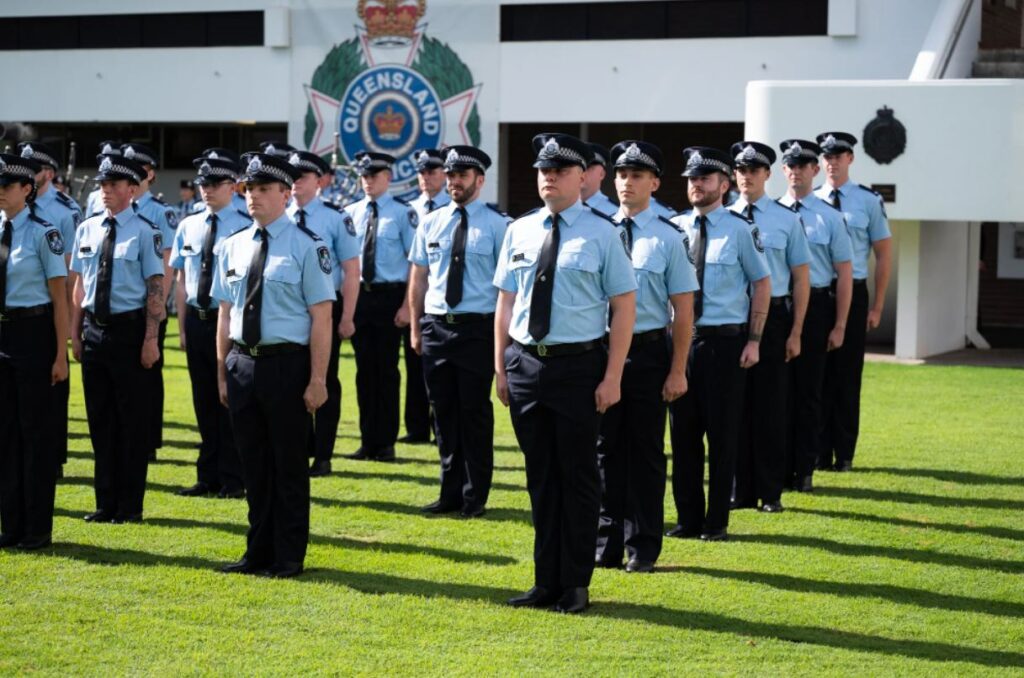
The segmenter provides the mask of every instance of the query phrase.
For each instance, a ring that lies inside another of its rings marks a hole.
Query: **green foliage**
[[[470,89],[474,86],[473,77],[468,67],[447,44],[428,36],[423,36],[421,47],[416,59],[412,64],[412,68],[423,75],[434,87],[439,97],[444,100]],[[475,103],[467,121],[467,128],[473,145],[478,145],[480,139],[478,110]]]
[[[337,99],[340,99],[349,83],[364,67],[361,61],[359,44],[355,37],[334,46],[314,72],[310,85],[312,89]],[[311,105],[308,105],[305,120],[304,142],[308,148],[316,131],[316,119]]]

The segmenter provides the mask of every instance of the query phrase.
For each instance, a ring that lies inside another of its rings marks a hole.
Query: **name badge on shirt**
[[[519,253],[513,255],[512,261],[515,262],[525,259],[525,253]]]
[[[231,277],[236,275],[235,269],[231,268],[233,269],[229,269],[226,273],[226,277]]]
[[[182,251],[186,251],[190,252],[194,251],[191,245],[185,245],[182,249]]]
[[[80,253],[81,253],[85,254],[93,252],[91,246],[83,246],[81,247],[80,248]]]
[[[427,247],[432,249],[436,249],[440,247],[440,246],[439,242],[430,242],[432,243],[428,243]]]

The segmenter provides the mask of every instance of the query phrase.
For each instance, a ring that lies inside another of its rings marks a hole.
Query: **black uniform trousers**
[[[827,357],[828,336],[835,322],[835,299],[829,288],[812,289],[802,333],[801,354],[792,363],[791,373],[793,385],[791,392],[793,396],[791,428],[791,453],[787,459],[786,480],[796,480],[812,476],[821,447],[823,422],[822,415],[822,395]]]
[[[142,513],[149,454],[152,450],[152,436],[148,429],[151,423],[152,372],[156,367],[147,370],[141,366],[141,354],[145,333],[144,310],[140,309],[129,317],[114,320],[102,327],[87,313],[83,325],[82,378],[87,417],[95,458],[95,488],[97,509],[126,516]]]
[[[365,451],[371,455],[386,447],[393,446],[397,438],[399,423],[399,402],[400,376],[398,364],[402,330],[394,325],[394,316],[405,300],[405,283],[387,283],[361,290],[354,320],[357,329],[352,339],[356,363],[356,383],[361,441]]]
[[[159,325],[158,334],[158,344],[160,356],[156,364],[146,373],[148,381],[149,392],[147,396],[149,415],[147,430],[149,437],[148,446],[151,452],[162,447],[163,414],[164,404],[164,384],[163,380],[164,346],[168,322],[165,318]]]
[[[403,332],[403,349],[406,379],[405,386],[404,421],[406,432],[411,438],[422,440],[429,440],[434,429],[434,415],[428,395],[424,375],[422,357],[413,350],[411,344],[410,331],[407,327]]]
[[[306,411],[303,396],[310,378],[310,355],[308,347],[298,351],[254,358],[233,348],[226,360],[228,399],[235,439],[241,457],[248,507],[247,559],[258,566],[301,564],[305,556],[309,534],[310,486],[307,464],[307,442],[310,414]]]
[[[217,356],[216,349],[218,313],[216,307],[208,311],[206,319],[202,319],[198,310],[189,305],[185,318],[179,320],[185,324],[187,365],[192,387],[192,399],[201,441],[197,465],[197,480],[214,488],[222,488],[228,491],[236,491],[243,488],[242,469],[232,430],[229,412],[220,402],[217,375]]]
[[[337,331],[342,315],[343,305],[340,294],[332,304],[331,346],[326,376],[327,399],[311,419],[312,430],[308,440],[308,455],[318,462],[328,461],[332,458],[340,420],[342,389],[339,373],[341,339]]]
[[[442,504],[472,508],[486,506],[492,481],[494,416],[490,395],[493,376],[494,337],[493,317],[455,324],[451,324],[426,316],[421,322],[423,372],[430,404],[434,409],[441,466],[440,500]]]
[[[581,354],[542,358],[530,354],[514,343],[506,349],[504,356],[509,390],[511,419],[518,442],[524,453],[535,535],[534,549],[535,583],[552,591],[589,586],[594,567],[594,553],[600,509],[600,481],[596,450],[600,416],[596,410],[594,394],[606,368],[607,354],[603,349],[594,349]]]
[[[667,340],[631,346],[622,377],[620,402],[606,411],[602,418],[597,446],[597,455],[602,485],[602,498],[595,557],[606,564],[621,565],[624,549],[629,558],[654,563],[660,555],[664,523],[664,500],[667,464],[664,447],[667,406],[662,397],[662,389],[670,369],[671,353]]]
[[[68,359],[69,371],[69,378],[54,385],[54,395],[56,402],[53,412],[53,424],[55,432],[55,440],[57,447],[58,466],[66,464],[68,456],[68,417],[70,393],[70,355]]]
[[[854,280],[851,303],[842,347],[830,353],[828,357],[823,395],[824,427],[819,462],[825,465],[853,461],[859,430],[860,399],[865,350],[869,296],[865,280]]]
[[[748,370],[737,458],[735,495],[738,505],[756,505],[758,499],[765,503],[779,501],[784,486],[787,454],[789,447],[789,366],[785,359],[785,345],[792,328],[792,316],[789,297],[772,298],[762,337],[759,352],[759,362]]]
[[[17,538],[39,538],[50,535],[52,528],[57,467],[59,463],[59,448],[53,421],[58,402],[56,390],[51,384],[51,369],[56,351],[53,316],[52,312],[41,316],[0,322],[0,530],[6,536]]]
[[[747,339],[745,331],[733,336],[701,335],[699,327],[693,341],[688,366],[688,392],[670,406],[671,439],[673,458],[672,484],[679,525],[690,535],[727,529],[747,374],[739,364],[742,351]],[[709,485],[706,508],[703,482],[705,449],[703,440],[706,433],[708,441]]]

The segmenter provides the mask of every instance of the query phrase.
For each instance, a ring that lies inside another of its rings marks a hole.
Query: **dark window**
[[[90,15],[45,17],[0,17],[6,35],[14,38],[0,42],[0,50],[29,50],[139,48],[243,46],[262,46],[264,39],[264,13],[260,11],[236,11],[226,12]]]
[[[526,41],[620,40],[778,36],[827,35],[828,0],[638,0],[631,2],[596,2],[587,4],[565,3],[506,5],[501,6],[501,41]]]

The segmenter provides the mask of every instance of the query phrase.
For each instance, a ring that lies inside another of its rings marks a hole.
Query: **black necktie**
[[[375,277],[375,262],[376,242],[378,218],[378,207],[376,201],[371,201],[368,206],[368,217],[363,246],[362,278],[367,283],[372,283]]]
[[[752,203],[748,203],[746,210],[746,217],[752,224],[754,221],[754,206]]]
[[[697,217],[697,222],[699,226],[699,240],[697,244],[697,248],[695,265],[699,289],[695,294],[694,303],[694,321],[698,320],[702,317],[703,305],[704,277],[706,253],[707,249],[707,217],[702,215]]]
[[[452,259],[448,273],[445,299],[450,311],[461,302],[463,295],[463,283],[465,264],[465,255],[468,226],[468,216],[464,207],[460,206],[455,210],[459,215],[460,220],[454,231],[452,249]]]
[[[5,220],[3,224],[3,233],[0,239],[0,313],[6,309],[6,290],[7,268],[9,259],[13,234],[13,223],[9,220]]]
[[[298,225],[303,228],[306,228],[306,214],[305,210],[300,208],[297,213],[298,220],[297,221]]]
[[[207,219],[209,230],[204,239],[200,259],[200,270],[198,282],[197,301],[201,309],[208,309],[211,303],[211,293],[213,273],[213,250],[216,239],[218,216],[212,213]]]
[[[795,211],[799,211],[803,206],[802,202],[800,200],[796,200],[793,204],[793,208]]]
[[[436,208],[436,204],[432,198],[431,198],[429,199],[428,199],[426,207],[427,207],[427,213],[431,212]]]
[[[830,198],[834,207],[837,209],[841,209],[840,193],[838,189],[833,189],[830,194]]]
[[[558,225],[559,215],[552,213],[551,218],[551,228],[544,241],[539,255],[530,305],[530,317],[528,327],[528,331],[535,341],[540,342],[549,332],[553,289],[556,269],[557,257],[560,235]]]
[[[261,338],[261,312],[263,285],[263,272],[269,244],[269,236],[265,228],[259,227],[257,231],[261,239],[260,247],[255,250],[247,273],[245,305],[243,311],[243,319],[242,338],[245,345],[251,347],[257,346]]]
[[[627,237],[627,248],[631,256],[634,242],[634,237],[633,228],[635,223],[632,218],[627,217],[622,221]]]
[[[117,222],[114,217],[107,217],[103,223],[109,227],[104,239],[101,248],[94,307],[94,315],[101,322],[107,322],[111,314],[111,295],[113,264],[113,255],[116,236]]]

